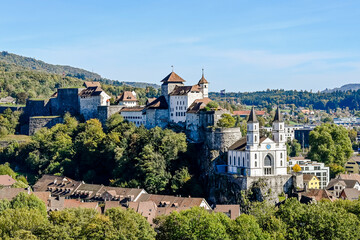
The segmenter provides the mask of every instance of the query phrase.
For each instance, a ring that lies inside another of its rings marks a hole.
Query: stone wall
[[[116,105],[112,105],[108,106],[99,106],[97,107],[98,111],[98,116],[97,116],[100,121],[104,126],[105,124],[107,119],[112,115],[119,112],[124,106]]]
[[[61,123],[63,122],[63,118],[59,116],[46,116],[42,117],[30,117],[29,122],[29,130],[28,134],[31,135],[35,134],[36,132],[42,128],[47,127],[45,128],[50,128],[54,126],[59,123]]]
[[[168,127],[169,115],[168,109],[147,109],[146,112],[146,122],[145,127],[148,128],[153,128],[157,126],[163,128]]]
[[[73,116],[78,116],[80,113],[80,107],[79,98],[78,94],[84,89],[82,88],[59,88],[58,91],[57,98],[52,99],[51,110],[51,115],[62,115],[67,112],[68,112]]]
[[[206,133],[205,143],[208,148],[212,150],[216,150],[221,152],[222,153],[227,152],[228,148],[242,137],[241,133],[240,128],[208,128],[207,127],[205,135]]]

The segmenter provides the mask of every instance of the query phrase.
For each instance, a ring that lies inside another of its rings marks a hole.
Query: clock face
[[[266,148],[269,150],[271,147],[271,145],[269,144],[265,146],[267,147]]]

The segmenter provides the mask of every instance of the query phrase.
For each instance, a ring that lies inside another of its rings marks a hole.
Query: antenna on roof
[[[174,66],[172,65],[171,64],[172,72],[174,72]]]

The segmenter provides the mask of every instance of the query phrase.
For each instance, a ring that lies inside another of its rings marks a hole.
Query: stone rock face
[[[54,126],[59,123],[63,123],[63,118],[61,117],[51,117],[47,116],[49,117],[30,117],[29,124],[29,135],[32,135],[36,133],[40,129],[45,127],[50,128]]]

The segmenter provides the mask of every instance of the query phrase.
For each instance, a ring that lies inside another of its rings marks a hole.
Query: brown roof
[[[314,177],[317,177],[315,175],[311,174],[303,174],[303,181],[307,183],[308,182]]]
[[[326,188],[327,190],[332,189],[334,185],[339,184],[343,185],[347,188],[355,188],[353,187],[357,184],[355,183],[360,183],[356,180],[342,179],[331,179],[331,180],[328,184]]]
[[[33,187],[34,192],[42,192],[47,191],[51,192],[52,195],[59,196],[69,196],[79,187],[81,183],[80,181],[76,181],[67,177],[61,176],[49,175],[45,174],[37,181]]]
[[[85,89],[82,90],[79,94],[79,96],[84,98],[87,97],[95,96],[99,96],[103,90],[102,91],[101,87],[96,86],[94,87],[89,87]]]
[[[119,200],[126,198],[132,198],[132,200],[134,200],[138,198],[140,194],[141,194],[145,192],[144,189],[134,188],[127,188],[115,187],[105,186],[96,194],[101,196],[103,193],[107,192],[113,196],[115,198]]]
[[[187,208],[189,207],[200,206],[203,201],[207,202],[203,198],[179,197],[166,195],[146,194],[142,194],[136,202],[152,201],[158,206],[164,207],[166,206],[183,207]]]
[[[138,213],[145,217],[150,224],[154,223],[153,222],[153,220],[157,215],[157,208],[156,204],[152,201],[147,201],[143,202],[129,202],[129,208],[131,208]]]
[[[202,74],[202,78],[199,80],[198,84],[206,84],[209,82],[205,79],[204,74]]]
[[[232,145],[229,148],[229,150],[231,150],[244,151],[246,147],[247,143],[246,137],[243,137],[237,141]],[[268,138],[266,137],[261,137],[259,142],[261,143]]]
[[[250,110],[245,110],[241,111],[233,111],[233,115],[246,116],[244,115],[249,116],[250,114]],[[260,115],[261,116],[265,114],[265,111],[255,111],[256,115]]]
[[[175,86],[174,90],[168,95],[172,96],[186,95],[190,92],[200,92],[200,86],[198,85],[195,85],[191,86]]]
[[[63,210],[64,208],[64,204],[65,198],[63,197],[50,197],[50,198],[47,205],[47,210],[50,211],[56,211]]]
[[[4,199],[11,200],[15,197],[21,192],[27,193],[28,191],[27,189],[21,188],[3,188],[1,189],[0,190],[0,200]]]
[[[162,81],[161,79],[161,82],[166,83],[181,83],[186,81],[183,79],[174,72],[171,72],[170,74],[166,76]]]
[[[143,110],[145,108],[142,106],[137,106],[133,107],[124,107],[119,111],[122,112],[138,112]]]
[[[64,206],[65,210],[67,208],[85,208],[99,210],[98,207],[98,202],[82,202],[75,199],[65,199],[64,202]]]
[[[101,89],[101,85],[100,82],[97,82],[85,81],[83,85],[84,86],[87,88],[90,87],[100,87]]]
[[[327,199],[331,201],[333,201],[335,200],[333,195],[328,191],[324,189],[310,189],[306,192],[302,193],[302,195],[313,199],[317,201],[319,201],[323,199]]]
[[[355,180],[359,181],[360,183],[360,174],[351,173],[349,174],[339,174],[338,178],[340,179]]]
[[[83,199],[90,199],[94,197],[95,197],[96,194],[100,192],[100,190],[104,187],[103,185],[93,184],[88,184],[84,183],[86,184],[82,184],[73,192],[72,196],[75,197]]]
[[[146,109],[168,109],[168,104],[164,96],[163,95],[159,97],[155,100],[145,106]]]
[[[118,102],[123,101],[127,102],[125,101],[137,101],[136,97],[135,97],[131,91],[125,91],[119,96],[118,97],[116,101]]]
[[[195,113],[206,107],[207,104],[212,101],[210,98],[204,98],[202,99],[198,99],[196,100],[191,104],[187,110],[188,113]]]
[[[227,215],[232,219],[236,219],[239,215],[240,217],[240,205],[216,205],[215,209],[214,207],[214,212],[221,212]]]
[[[117,207],[122,207],[120,208],[126,209],[126,208],[119,204],[121,203],[118,201],[105,201],[104,204],[105,204],[104,208],[104,212],[108,210],[109,209]]]
[[[51,196],[51,193],[47,191],[48,192],[33,192],[32,194],[39,198],[39,199],[45,203],[45,205],[47,205],[49,200]]]
[[[15,182],[16,184],[16,180],[14,180],[11,176],[7,175],[0,175],[0,185],[5,186],[10,186],[14,184]]]
[[[156,100],[156,98],[148,98],[146,102],[146,106],[147,105]]]
[[[344,199],[353,200],[357,200],[359,199],[360,191],[356,190],[358,189],[352,188],[345,188],[340,195],[340,196],[344,196],[346,198]]]

